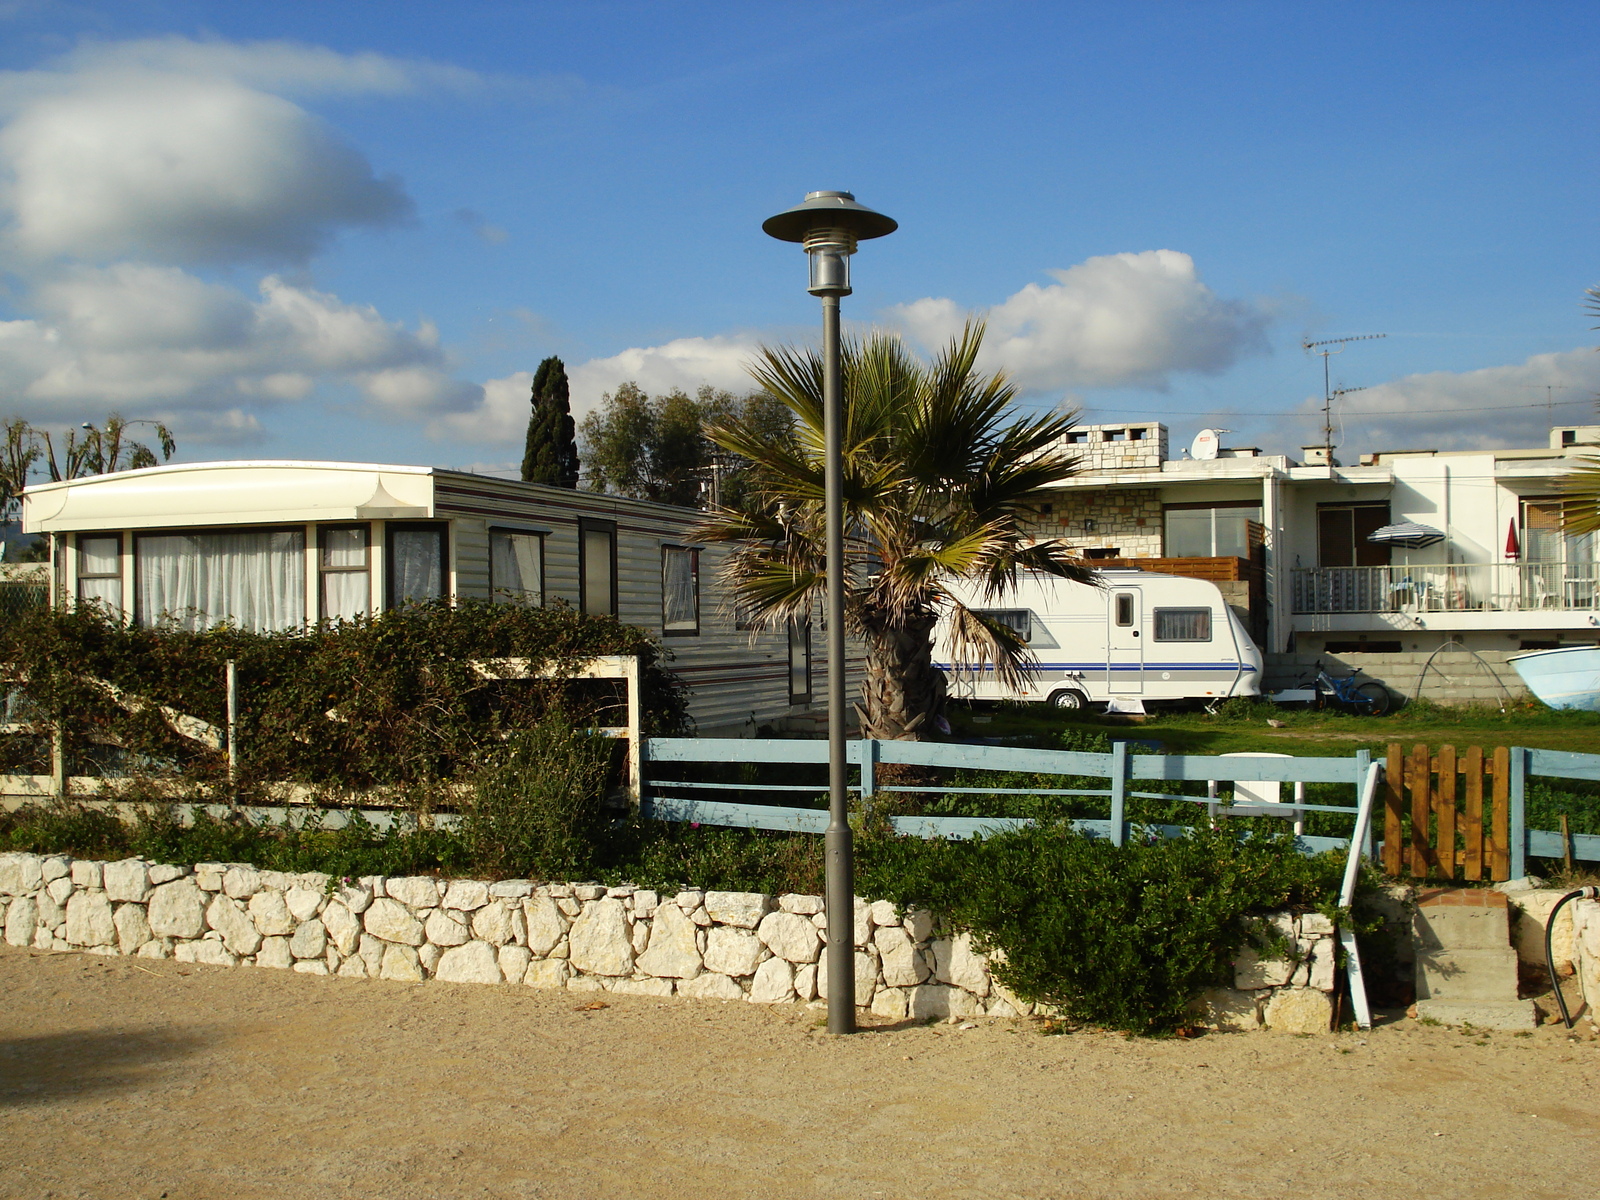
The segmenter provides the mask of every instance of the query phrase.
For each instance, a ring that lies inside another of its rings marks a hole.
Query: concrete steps
[[[1506,1029],[1532,1029],[1536,1021],[1533,1002],[1518,999],[1518,957],[1511,944],[1507,897],[1502,893],[1488,889],[1436,888],[1418,894],[1411,928],[1416,967],[1417,1017],[1447,1024]]]

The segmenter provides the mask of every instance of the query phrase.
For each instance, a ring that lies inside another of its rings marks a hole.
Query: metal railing
[[[1600,562],[1535,562],[1531,563],[1428,564],[1300,569],[1292,571],[1292,610],[1295,614],[1488,612],[1497,611],[1591,611],[1600,609]]]

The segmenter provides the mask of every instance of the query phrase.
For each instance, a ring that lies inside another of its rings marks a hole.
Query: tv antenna
[[[1333,462],[1332,425],[1332,404],[1335,396],[1362,389],[1341,389],[1337,394],[1331,390],[1328,359],[1333,355],[1343,352],[1344,347],[1350,342],[1379,339],[1388,336],[1381,333],[1315,341],[1305,340],[1301,343],[1303,351],[1320,355],[1324,361],[1324,442],[1323,446],[1325,463],[1331,468]]]

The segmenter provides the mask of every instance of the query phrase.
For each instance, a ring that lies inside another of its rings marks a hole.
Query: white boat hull
[[[1586,711],[1600,711],[1600,646],[1582,646],[1532,652],[1512,657],[1508,660],[1533,694],[1552,708]]]

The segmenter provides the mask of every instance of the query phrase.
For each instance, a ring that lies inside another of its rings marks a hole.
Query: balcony
[[[1291,575],[1293,614],[1438,613],[1586,612],[1600,609],[1600,562],[1435,564],[1295,569]]]

